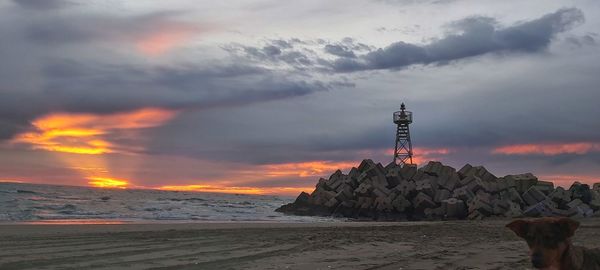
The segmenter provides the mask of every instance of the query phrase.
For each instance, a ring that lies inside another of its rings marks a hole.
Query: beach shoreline
[[[529,269],[526,244],[504,227],[508,220],[484,220],[480,221],[407,222],[345,222],[299,223],[242,222],[160,223],[54,225],[46,224],[0,224],[0,264],[1,269],[239,269],[468,269]],[[594,218],[581,220],[582,224],[574,239],[574,243],[594,247],[600,238],[600,219]]]

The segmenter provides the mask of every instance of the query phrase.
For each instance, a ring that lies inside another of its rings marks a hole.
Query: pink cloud
[[[600,152],[600,143],[579,142],[577,143],[567,143],[563,144],[559,143],[530,144],[521,144],[504,146],[493,149],[492,153],[496,154],[513,155],[529,155],[533,154],[550,156],[564,154],[574,154],[581,155],[593,152]]]

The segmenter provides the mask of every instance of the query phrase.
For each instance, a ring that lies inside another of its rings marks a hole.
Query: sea
[[[332,222],[340,220],[326,217],[309,217],[286,215],[275,211],[279,206],[292,202],[295,198],[283,196],[234,194],[155,190],[149,189],[106,189],[100,188],[0,182],[0,223],[106,223],[151,222],[163,223],[174,222]]]

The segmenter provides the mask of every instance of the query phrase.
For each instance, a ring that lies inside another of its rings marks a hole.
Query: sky
[[[459,169],[463,164],[482,165],[497,176],[531,172],[541,179],[568,186],[572,181],[600,182],[600,1],[595,0],[557,1],[436,0],[220,1],[178,0],[162,1],[140,0],[7,0],[0,3],[0,181],[107,187],[292,195],[313,189],[319,177],[326,177],[338,169],[346,172],[365,158],[387,165],[393,158],[395,127],[391,117],[403,101],[415,118],[410,127],[416,160],[420,165],[434,159]]]

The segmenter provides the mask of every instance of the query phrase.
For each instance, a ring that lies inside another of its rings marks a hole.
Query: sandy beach
[[[504,228],[505,220],[481,221],[378,223],[251,223],[154,224],[54,225],[0,225],[0,269],[308,269],[312,270],[321,269],[529,269],[526,244]],[[575,244],[581,244],[592,247],[600,245],[600,219],[584,220],[574,239]]]

